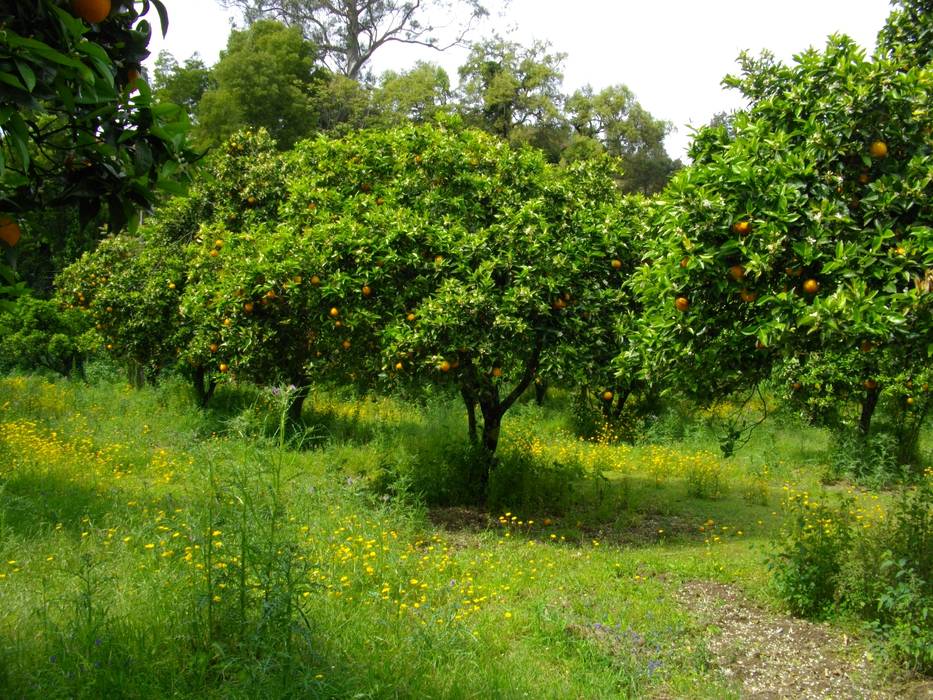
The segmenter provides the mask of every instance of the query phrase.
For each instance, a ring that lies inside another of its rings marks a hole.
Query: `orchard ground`
[[[831,490],[849,495],[861,527],[881,526],[892,496],[837,482],[827,487],[828,435],[785,416],[764,423],[737,457],[721,459],[716,446],[716,426],[734,407],[678,412],[673,406],[649,423],[635,445],[616,444],[605,432],[590,441],[576,437],[568,397],[555,390],[542,408],[523,400],[506,419],[488,509],[459,505],[457,474],[468,459],[460,401],[438,394],[416,405],[392,398],[358,400],[321,388],[312,391],[305,405],[303,433],[286,435],[282,393],[225,385],[210,410],[198,411],[182,382],[134,391],[97,366],[87,384],[24,376],[0,379],[0,689],[5,697],[427,697],[472,698],[739,697],[763,693],[797,697],[922,697],[931,687],[899,670],[859,621],[838,612],[818,626],[784,616],[766,562],[787,504]],[[442,505],[426,509],[419,493]],[[921,445],[930,454],[929,430]]]

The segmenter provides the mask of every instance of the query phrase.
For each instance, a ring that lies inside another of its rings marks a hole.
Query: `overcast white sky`
[[[810,46],[822,47],[829,33],[846,33],[870,52],[876,36],[891,8],[886,0],[514,0],[506,14],[485,25],[475,38],[513,28],[510,38],[526,45],[536,39],[550,41],[554,51],[568,54],[564,64],[564,90],[568,93],[588,83],[597,89],[615,84],[627,84],[653,116],[672,122],[676,130],[665,142],[672,157],[682,157],[690,139],[689,125],[704,125],[715,113],[742,107],[737,95],[720,87],[721,78],[736,69],[735,59],[743,48],[757,54],[766,48],[785,61]],[[165,40],[154,30],[151,61],[164,47],[181,62],[196,51],[210,65],[225,46],[233,14],[221,9],[215,0],[166,0],[171,25]],[[436,61],[447,70],[454,85],[465,50],[444,52],[394,45],[381,48],[374,57],[374,71],[405,69],[419,60]],[[491,9],[497,6],[496,0],[488,1]]]

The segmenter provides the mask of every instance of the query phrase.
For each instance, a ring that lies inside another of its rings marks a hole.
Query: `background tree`
[[[288,149],[299,139],[314,133],[319,128],[314,98],[319,85],[326,80],[326,71],[316,63],[317,57],[314,46],[302,36],[298,28],[289,28],[276,21],[262,20],[254,23],[246,30],[232,32],[225,50],[211,72],[216,86],[205,92],[198,105],[196,135],[199,146],[212,146],[221,143],[234,133],[244,128],[265,128],[282,149]]]
[[[533,143],[537,136],[541,142],[556,141],[556,146],[551,148],[548,154],[552,160],[556,160],[565,129],[561,114],[561,66],[566,54],[550,54],[548,42],[535,42],[530,48],[497,37],[473,44],[466,62],[459,68],[461,109],[470,122],[508,141]],[[561,135],[555,140],[552,135],[555,131]]]
[[[320,52],[323,61],[336,72],[353,79],[363,78],[365,66],[380,47],[390,43],[416,44],[442,50],[461,43],[467,36],[477,21],[489,13],[478,0],[461,0],[457,2],[440,0],[220,0],[221,5],[240,9],[249,24],[264,18],[276,19],[290,26],[299,27]],[[451,36],[442,36],[449,27],[455,27]]]
[[[211,71],[200,58],[197,53],[185,60],[184,65],[179,65],[173,55],[166,51],[162,51],[157,58],[153,74],[153,98],[159,102],[168,102],[182,106],[186,111],[192,121],[196,118],[197,108],[205,92],[216,87]]]
[[[681,164],[672,160],[664,149],[664,139],[670,132],[670,123],[656,119],[639,104],[630,89],[622,84],[605,88],[596,94],[589,85],[577,91],[566,100],[565,107],[568,119],[578,137],[597,141],[611,155],[620,159],[623,165],[622,187],[624,191],[650,194],[661,190],[672,174]],[[564,159],[587,157],[588,151],[578,140]]]
[[[378,123],[397,126],[406,123],[424,123],[430,121],[437,115],[450,109],[451,91],[450,81],[446,72],[438,65],[419,61],[411,70],[401,72],[387,71],[380,76],[378,87],[374,89],[372,98],[374,118]]]

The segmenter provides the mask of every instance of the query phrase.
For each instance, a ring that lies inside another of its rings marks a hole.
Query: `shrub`
[[[820,617],[834,607],[857,614],[885,642],[885,653],[912,670],[928,673],[933,669],[933,509],[933,472],[927,470],[926,479],[917,486],[901,490],[886,513],[874,498],[865,503],[847,495],[836,501],[811,499],[807,493],[789,491],[784,503],[786,519],[770,562],[778,592],[794,613]]]

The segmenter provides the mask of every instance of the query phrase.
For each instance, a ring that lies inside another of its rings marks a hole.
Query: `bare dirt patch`
[[[866,650],[843,634],[827,626],[773,613],[756,606],[733,586],[708,581],[686,583],[676,594],[678,601],[693,613],[706,628],[706,643],[716,667],[728,678],[740,685],[742,697],[758,700],[776,700],[780,698],[809,699],[842,699],[927,698],[923,684],[902,685],[896,688],[884,687],[873,677],[872,663]]]

